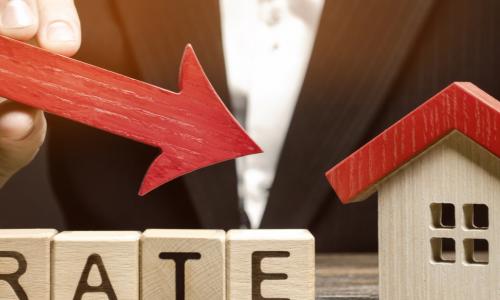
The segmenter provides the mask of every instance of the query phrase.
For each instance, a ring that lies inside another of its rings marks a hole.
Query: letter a
[[[96,254],[91,254],[88,258],[81,277],[77,288],[73,300],[81,300],[85,293],[104,293],[108,296],[109,300],[117,300],[117,297],[114,291],[100,255]],[[102,281],[99,286],[90,286],[88,283],[88,279],[93,265],[96,265],[98,269]]]

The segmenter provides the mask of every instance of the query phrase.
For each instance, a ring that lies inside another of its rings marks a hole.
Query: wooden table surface
[[[376,254],[322,254],[316,256],[316,299],[327,300],[325,299],[346,300],[368,300],[378,299],[378,263]]]

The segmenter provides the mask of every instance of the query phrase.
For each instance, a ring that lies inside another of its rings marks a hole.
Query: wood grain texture
[[[151,164],[138,193],[143,195],[164,183],[184,174],[206,166],[245,155],[261,152],[260,148],[250,139],[226,108],[205,75],[197,59],[191,46],[187,46],[182,59],[179,84],[181,91],[177,93],[157,87],[68,58],[49,53],[49,52],[0,36],[0,95],[33,107],[149,145],[160,148],[163,153]]]
[[[145,231],[142,237],[142,267],[141,276],[143,300],[183,299],[194,300],[225,300],[226,287],[225,278],[225,232],[220,230],[152,230]],[[189,255],[190,259],[180,263],[175,261],[175,257],[170,259],[165,258],[169,255],[173,256],[178,255]],[[180,291],[179,283],[182,283],[184,290]],[[180,270],[184,270],[183,274],[178,274]],[[181,292],[184,296],[179,298]]]
[[[339,299],[346,300],[350,299],[363,300],[371,300],[378,299],[378,267],[376,254],[321,254],[316,257],[316,299],[327,300],[335,300]],[[33,237],[28,237],[29,241],[30,249],[36,250],[36,258],[41,258],[39,249],[33,248],[34,235],[35,239],[40,238],[31,230],[0,230],[1,243],[5,245],[7,241],[11,246],[0,248],[1,250],[19,248],[19,237],[25,238],[27,233]],[[0,299],[17,299],[9,289],[7,294],[3,288],[7,286],[0,280]],[[106,295],[92,294],[87,294],[84,299],[98,299],[109,300]],[[30,287],[29,282],[34,283],[27,274],[22,277],[20,281],[23,287]],[[10,260],[7,265],[3,264],[4,260],[0,259],[1,270],[0,274],[12,269]],[[48,264],[38,269],[45,272],[49,276],[50,265]],[[50,235],[55,233],[55,230],[47,230],[47,243],[50,239]],[[37,299],[50,299],[50,297],[43,297],[36,293]],[[16,233],[16,241],[12,240],[12,233]],[[183,231],[177,231],[182,233],[182,238],[187,237]],[[157,272],[161,265],[157,264]],[[168,248],[171,245],[164,243]],[[49,292],[49,286],[45,291]],[[44,289],[36,289],[40,292]],[[50,251],[47,244],[47,251]],[[165,279],[162,275],[160,279]],[[156,286],[151,289],[156,290]],[[142,269],[146,269],[144,265]]]
[[[316,299],[320,300],[373,300],[378,299],[378,262],[376,254],[367,253],[359,254],[338,253],[336,254],[318,254],[316,257]]]
[[[382,133],[327,172],[326,176],[343,203],[362,200],[374,192],[376,184],[445,136],[454,130],[458,130],[497,156],[500,156],[500,102],[470,83],[454,83],[426,102]]]
[[[84,299],[135,300],[140,299],[139,290],[139,252],[140,232],[95,232],[90,231],[86,232],[63,232],[54,237],[52,256],[52,300]],[[87,283],[89,287],[85,290],[81,290]],[[83,291],[83,295],[77,296],[79,291]]]
[[[51,239],[58,232],[53,229],[6,229],[0,231],[0,299],[17,299],[26,300],[31,299],[50,300],[50,272],[51,250]],[[15,281],[19,286],[14,283]]]
[[[281,298],[293,300],[309,300],[315,298],[315,281],[314,272],[315,246],[314,237],[306,230],[232,230],[227,233],[227,262],[226,266],[227,286],[227,297],[231,300],[248,300],[268,298]]]
[[[379,188],[379,243],[380,299],[435,300],[447,299],[462,300],[480,300],[497,299],[500,292],[500,259],[498,252],[500,241],[498,237],[500,209],[498,198],[500,194],[500,159],[457,131],[449,135],[381,184]],[[465,206],[469,204],[487,204],[489,212],[489,229],[468,228]],[[456,262],[440,262],[434,258],[431,242],[432,238],[452,238],[455,242]],[[454,205],[455,226],[451,228],[442,228],[433,221],[430,205],[434,203],[448,203]],[[486,239],[489,244],[489,264],[472,263],[467,258],[471,250],[466,250],[466,239]]]

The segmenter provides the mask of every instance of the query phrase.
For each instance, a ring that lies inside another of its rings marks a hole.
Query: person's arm
[[[23,41],[29,41],[35,38],[38,44],[43,48],[56,53],[68,56],[74,55],[80,47],[81,39],[80,23],[73,0],[0,0],[0,34]],[[33,159],[44,140],[46,129],[46,122],[43,112],[0,98],[0,188],[4,185],[9,178]]]

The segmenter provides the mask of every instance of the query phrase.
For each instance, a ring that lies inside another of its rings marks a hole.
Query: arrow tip
[[[174,179],[174,178],[182,175],[182,171],[173,168],[174,162],[166,155],[163,153],[155,159],[149,168],[143,180],[138,195],[143,196],[155,189],[164,183]]]
[[[191,89],[194,87],[205,87],[213,90],[213,93],[216,94],[210,82],[205,74],[197,57],[191,44],[187,44],[184,50],[183,56],[181,62],[181,66],[179,76],[179,86],[182,92],[187,89]]]
[[[143,180],[138,193],[141,197],[145,195],[162,185],[183,175],[205,167],[225,161],[247,155],[261,153],[263,152],[259,146],[247,136],[246,139],[232,148],[234,149],[214,149],[212,152],[207,149],[206,153],[194,153],[186,149],[170,149],[170,151],[163,149],[163,151],[153,162],[149,168]],[[246,134],[243,130],[242,132],[246,137]],[[175,157],[182,157],[180,159]]]
[[[261,153],[262,149],[249,137],[223,103],[206,76],[194,52],[192,46],[188,44],[185,49],[181,64],[179,83],[181,91],[182,101],[191,101],[198,112],[193,115],[204,116],[197,121],[201,123],[188,138],[184,140],[182,145],[176,144],[163,144],[161,153],[150,166],[144,178],[139,191],[139,195],[143,196],[161,185],[178,177],[204,167],[246,155]]]

